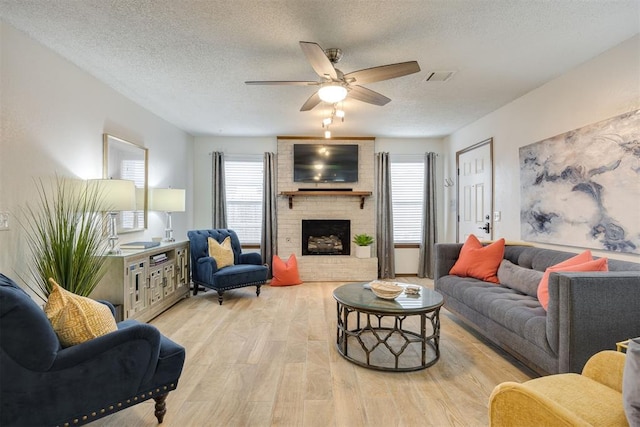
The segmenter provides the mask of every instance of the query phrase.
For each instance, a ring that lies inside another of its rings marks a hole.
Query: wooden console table
[[[297,196],[311,197],[324,196],[358,197],[360,198],[360,209],[363,209],[364,207],[365,198],[371,196],[373,192],[367,191],[356,191],[334,190],[309,190],[305,191],[304,190],[300,191],[284,191],[279,194],[288,197],[289,203],[289,209],[293,209],[293,198]]]

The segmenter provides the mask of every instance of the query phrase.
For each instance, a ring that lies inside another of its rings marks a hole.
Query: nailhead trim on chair
[[[63,427],[78,426],[90,422],[107,415],[107,412],[113,411],[113,413],[134,405],[140,398],[140,402],[152,398],[154,393],[167,392],[174,390],[177,386],[177,383],[171,383],[171,384],[156,388],[155,390],[147,391],[139,395],[128,399],[123,402],[118,402],[105,408],[100,409],[99,412],[94,411],[89,414],[91,415],[84,415],[78,418],[74,418],[71,420],[58,425],[57,427]],[[117,410],[113,410],[117,405]]]
[[[216,288],[202,282],[194,281],[193,282],[194,284],[202,286],[206,288],[206,289],[219,290],[225,291],[233,289],[237,289],[245,287],[255,286],[259,285],[263,285],[267,282],[266,281],[259,281],[249,282],[237,285],[230,286],[222,288]]]

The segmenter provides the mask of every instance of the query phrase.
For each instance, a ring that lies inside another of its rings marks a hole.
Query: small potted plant
[[[353,241],[356,245],[355,257],[359,258],[369,258],[371,254],[370,246],[375,241],[371,235],[364,233],[354,235]]]

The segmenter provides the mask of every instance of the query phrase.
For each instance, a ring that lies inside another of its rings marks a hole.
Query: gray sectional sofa
[[[604,349],[614,349],[617,342],[640,335],[640,264],[636,263],[609,259],[609,272],[579,273],[551,273],[549,280],[549,301],[548,312],[543,309],[535,295],[535,281],[546,268],[572,257],[575,253],[518,245],[506,245],[504,260],[497,275],[509,278],[510,284],[502,283],[498,285],[471,278],[449,275],[449,271],[458,258],[462,244],[437,244],[435,250],[435,289],[444,296],[445,308],[488,339],[541,375],[580,371],[590,356]],[[520,274],[502,270],[509,265]]]

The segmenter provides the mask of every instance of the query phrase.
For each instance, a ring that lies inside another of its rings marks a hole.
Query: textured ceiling
[[[312,0],[254,1],[185,0],[0,0],[1,19],[26,33],[139,104],[193,135],[269,136],[278,135],[321,135],[321,115],[327,110],[319,107],[309,112],[299,112],[300,107],[313,92],[315,87],[283,86],[246,86],[245,80],[318,80],[299,47],[298,41],[314,41],[324,48],[339,47],[345,53],[338,67],[344,72],[416,59],[422,69],[420,74],[364,85],[393,99],[387,106],[379,107],[348,99],[345,103],[346,120],[332,129],[335,136],[437,137],[449,134],[633,36],[640,31],[640,1],[603,0],[398,0],[392,1]],[[426,83],[427,70],[449,70],[457,72],[448,82]]]

